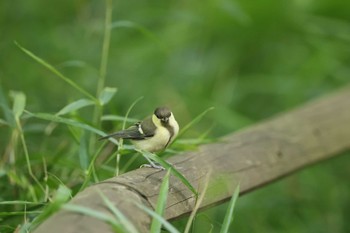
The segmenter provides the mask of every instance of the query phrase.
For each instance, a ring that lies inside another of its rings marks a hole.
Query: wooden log
[[[240,182],[241,194],[246,193],[287,175],[306,166],[336,155],[350,148],[350,86],[337,92],[306,104],[296,109],[276,116],[270,119],[227,136],[223,138],[217,143],[200,146],[199,150],[185,153],[173,157],[168,160],[189,180],[194,187],[200,190],[209,173],[211,175],[206,197],[202,203],[201,208],[216,205],[230,198],[238,182]],[[156,205],[160,184],[166,172],[148,168],[142,168],[124,174],[118,177],[114,177],[89,187],[74,197],[71,203],[87,207],[101,212],[110,213],[103,202],[100,195],[96,190],[100,191],[112,201],[117,208],[125,214],[140,232],[148,232],[151,218],[137,207],[134,203],[140,203],[154,209]],[[33,232],[38,233],[49,232],[53,233],[57,232],[112,232],[111,227],[106,223],[95,218],[61,209]],[[165,218],[171,220],[190,213],[195,205],[195,196],[175,177],[170,178],[170,187]]]

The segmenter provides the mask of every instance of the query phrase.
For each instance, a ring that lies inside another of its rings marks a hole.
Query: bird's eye
[[[171,116],[171,112],[168,108],[164,107],[159,107],[161,108],[157,108],[154,112],[154,113],[158,119],[167,118],[169,118]]]

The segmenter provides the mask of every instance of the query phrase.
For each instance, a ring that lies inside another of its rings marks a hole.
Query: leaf
[[[14,115],[17,119],[22,115],[25,108],[26,100],[26,96],[21,92],[11,91],[10,94],[14,101],[13,106],[13,110],[12,110]]]
[[[158,163],[166,169],[168,170],[171,169],[171,173],[178,178],[179,178],[182,183],[189,188],[190,191],[195,194],[196,198],[198,195],[198,193],[188,180],[176,169],[170,164],[158,156],[152,153],[145,151],[137,149],[134,149],[139,152],[144,156],[149,159],[154,161]]]
[[[85,61],[77,60],[70,60],[63,62],[59,65],[56,67],[80,67],[78,68],[88,67],[88,66]]]
[[[110,101],[117,91],[117,88],[107,87],[105,87],[101,92],[99,96],[99,100],[101,105],[105,105],[106,104]]]
[[[101,120],[104,121],[121,121],[121,122],[125,121],[129,123],[135,123],[139,121],[139,119],[131,118],[125,118],[125,116],[113,115],[105,115],[101,117]]]
[[[93,127],[88,125],[71,119],[65,118],[59,116],[46,113],[34,113],[28,112],[29,115],[34,117],[46,120],[69,125],[78,127],[93,132],[102,136],[106,134],[99,130]]]
[[[155,212],[160,216],[163,216],[165,210],[167,199],[169,187],[169,179],[171,171],[171,167],[167,172],[163,179],[160,189],[158,197],[157,204]],[[161,231],[161,220],[160,222],[157,218],[153,218],[152,220],[151,229],[150,233],[160,233]]]
[[[94,102],[90,100],[86,99],[80,99],[78,100],[73,102],[67,105],[63,108],[57,113],[56,114],[57,116],[64,115],[68,113],[72,112],[87,106],[94,105]]]
[[[29,115],[37,118],[64,124],[73,126],[84,129],[97,134],[101,136],[107,136],[107,134],[102,131],[91,126],[74,120],[65,118],[59,116],[46,113],[35,113],[27,112]],[[113,138],[109,138],[110,141],[117,145],[118,145],[118,141]]]
[[[227,233],[229,229],[230,225],[232,222],[234,217],[233,214],[234,209],[236,201],[239,195],[240,187],[240,185],[238,185],[233,194],[230,201],[227,211],[225,215],[224,221],[220,231],[220,233]]]

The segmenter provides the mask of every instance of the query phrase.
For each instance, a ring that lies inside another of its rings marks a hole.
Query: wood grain
[[[188,152],[173,157],[168,160],[200,191],[209,173],[210,181],[205,198],[200,208],[206,208],[228,200],[231,196],[236,186],[240,181],[241,194],[246,193],[316,162],[329,158],[350,149],[350,86],[337,92],[306,104],[298,108],[276,116],[272,118],[222,138],[218,143],[201,146],[198,151]],[[140,203],[154,209],[156,205],[160,184],[166,172],[147,168],[142,168],[124,174],[118,177],[114,177],[89,187],[74,197],[71,203],[88,207],[105,213],[109,213],[96,189],[102,191],[134,224],[140,232],[148,232],[151,218],[137,207],[134,203]],[[61,210],[51,217],[34,231],[35,233],[49,232],[53,233],[57,232],[113,232],[109,225],[94,218],[72,212]],[[175,177],[171,177],[169,194],[166,211],[166,219],[171,220],[190,213],[195,204],[195,199],[192,193]]]

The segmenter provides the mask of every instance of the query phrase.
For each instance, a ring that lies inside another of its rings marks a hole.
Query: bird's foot
[[[154,163],[150,163],[148,164],[144,164],[139,167],[142,168],[144,167],[149,168],[153,168],[163,170],[165,170],[165,168],[160,165],[158,165]]]

